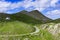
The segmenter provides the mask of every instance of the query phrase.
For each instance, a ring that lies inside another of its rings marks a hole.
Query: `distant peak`
[[[32,11],[37,11],[40,12],[38,10],[34,10]]]
[[[29,11],[23,10],[19,12],[16,13],[27,13]]]
[[[30,12],[36,12],[41,13],[37,10],[33,10],[33,11]]]
[[[23,12],[29,12],[25,10],[22,10],[24,11],[20,11]]]
[[[36,12],[34,11],[39,12],[38,10],[34,10],[30,12]]]

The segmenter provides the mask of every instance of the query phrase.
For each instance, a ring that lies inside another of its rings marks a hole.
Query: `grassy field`
[[[0,23],[0,34],[21,34],[30,33],[34,31],[34,28],[30,25],[22,22],[16,21],[12,21],[14,22],[4,22]],[[27,32],[27,30],[28,30],[28,31]]]
[[[39,28],[40,26],[39,25],[43,24],[42,21],[37,20],[31,17],[24,14],[15,14],[10,16],[11,18],[11,20],[3,20],[5,19],[4,17],[2,21],[1,19],[0,22],[0,40],[55,40],[53,35],[48,32],[47,30],[41,30],[43,29]],[[30,35],[30,34],[29,35],[19,36],[13,36],[1,37],[1,35],[16,35],[25,34],[34,32],[35,30],[33,26],[37,26],[40,30],[37,34]]]
[[[54,37],[55,36],[52,36],[49,32],[45,30],[41,30],[38,34],[39,35],[31,35],[21,36],[17,36],[13,37],[15,36],[9,37],[10,36],[6,37],[0,37],[0,40],[5,40],[3,39],[8,40],[55,40]]]
[[[15,21],[11,22],[13,21],[8,22],[4,21],[6,22],[1,22],[0,25],[0,33],[1,31],[0,35],[17,35],[18,33],[18,35],[22,34],[26,34],[29,33],[34,32],[34,30],[33,25],[25,23],[19,21]],[[48,31],[40,29],[39,33],[36,34],[38,35],[31,35],[19,36],[14,36],[8,37],[10,36],[4,37],[0,37],[0,40],[55,40],[53,36],[52,37],[52,33],[51,35]],[[38,25],[37,24],[37,26],[38,26]]]

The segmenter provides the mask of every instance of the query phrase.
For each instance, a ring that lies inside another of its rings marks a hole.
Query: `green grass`
[[[5,21],[5,22],[2,22],[0,23],[0,32],[3,32],[3,33],[0,33],[0,35],[17,35],[17,34],[26,34],[26,33],[30,33],[34,31],[33,25],[25,23],[20,21],[8,21],[9,22]],[[37,33],[38,35],[25,35],[26,36],[4,37],[2,38],[2,37],[0,37],[0,40],[2,40],[2,39],[4,40],[5,39],[7,40],[8,39],[8,40],[20,39],[20,40],[24,40],[25,38],[28,38],[29,40],[55,40],[53,35],[48,32],[47,30],[42,30],[41,28],[39,33]],[[37,26],[39,26],[38,24]],[[8,32],[10,32],[9,34]],[[4,38],[4,39],[3,39]]]
[[[48,31],[44,30],[39,30],[41,31],[37,34],[39,35],[30,35],[32,36],[28,35],[30,36],[26,37],[25,38],[28,38],[31,40],[55,40],[53,36],[52,37],[52,33],[51,35]],[[23,38],[23,39],[24,39],[24,38]]]
[[[6,33],[13,34],[21,34],[30,33],[34,31],[34,28],[30,25],[22,22],[16,21],[12,21],[14,22],[6,22],[0,23],[0,32],[3,34],[8,34]],[[28,30],[28,31],[27,32],[27,30]]]
[[[48,31],[44,30],[41,29],[39,33],[37,34],[39,35],[31,35],[21,36],[9,37],[5,37],[4,39],[5,39],[8,40],[6,39],[11,40],[15,40],[13,39],[17,40],[18,39],[23,40],[27,38],[30,40],[55,40],[54,36],[51,35]],[[0,39],[2,39],[4,38],[1,38],[0,36]]]

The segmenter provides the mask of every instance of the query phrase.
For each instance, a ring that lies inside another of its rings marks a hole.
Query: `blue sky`
[[[43,12],[41,13],[48,17],[52,19],[55,19],[60,18],[60,0],[43,0],[45,1],[41,0],[0,0],[0,12],[8,13],[12,14],[10,13],[15,13],[23,10],[32,11],[33,10],[37,10],[41,12]]]
[[[25,0],[5,0],[5,1],[9,2],[13,2],[11,3],[15,2],[19,2],[20,1],[20,2]]]

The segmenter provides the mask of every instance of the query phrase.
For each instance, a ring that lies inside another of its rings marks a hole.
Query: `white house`
[[[6,17],[6,20],[10,20],[10,17]]]

